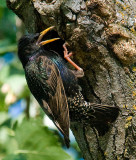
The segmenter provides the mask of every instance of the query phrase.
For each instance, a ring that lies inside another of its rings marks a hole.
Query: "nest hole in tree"
[[[61,38],[58,40],[57,40],[51,43],[47,44],[44,46],[46,49],[47,50],[52,50],[56,52],[63,58],[64,58],[64,53],[63,55],[64,48],[63,50],[63,45],[65,42],[63,39],[62,41],[61,37],[59,37],[58,33],[55,31],[53,30],[49,32],[43,37],[43,40],[46,40],[54,38]]]

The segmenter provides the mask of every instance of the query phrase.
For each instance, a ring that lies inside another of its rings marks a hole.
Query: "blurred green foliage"
[[[17,19],[14,13],[7,8],[5,0],[1,0],[0,5],[0,160],[72,160],[72,158],[63,150],[59,141],[60,137],[55,132],[50,130],[43,125],[43,121],[42,116],[38,114],[33,118],[30,117],[29,112],[29,108],[32,102],[30,97],[31,95],[27,87],[25,79],[24,72],[20,63],[16,55],[17,49],[17,43],[16,43],[18,32]],[[9,113],[9,108],[20,99],[24,99],[26,103],[26,109],[24,113],[15,118],[11,117]],[[10,56],[8,60],[3,58],[8,52],[13,52],[14,56],[13,60],[10,63]]]
[[[64,151],[61,147],[57,136],[55,136],[53,132],[48,130],[48,128],[42,125],[41,126],[42,122],[41,119],[37,118],[37,119],[29,119],[24,118],[21,124],[13,125],[11,120],[7,116],[5,113],[2,113],[0,113],[0,117],[3,114],[3,116],[2,117],[6,117],[6,118],[0,118],[0,153],[0,159],[3,158],[3,160],[50,160],[72,160],[72,158],[64,152]]]
[[[15,18],[15,14],[6,7],[6,0],[1,0],[0,5],[0,54],[2,54],[6,52],[16,51],[17,50],[16,41],[16,33]]]

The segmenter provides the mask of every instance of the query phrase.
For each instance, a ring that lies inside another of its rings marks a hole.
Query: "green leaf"
[[[1,160],[27,160],[25,156],[25,155],[18,154],[20,155],[18,155],[11,154],[7,155],[4,159]]]
[[[22,154],[27,156],[27,160],[72,160],[72,158],[62,149],[60,144],[58,141],[58,137],[56,136],[47,128],[41,125],[42,123],[42,121],[38,120],[30,119],[32,120],[25,120],[21,126],[16,130],[16,136],[15,136],[18,143],[19,148],[20,149],[16,151],[16,154]]]
[[[16,139],[14,137],[10,137],[10,138],[7,142],[6,144],[5,142],[7,153],[10,154],[14,153],[18,148],[18,145]],[[12,147],[11,148],[11,146],[12,146]]]
[[[0,125],[1,125],[6,121],[10,118],[9,117],[7,113],[5,112],[0,112]]]
[[[8,66],[6,66],[1,69],[3,70],[0,70],[0,78],[1,76],[0,80],[3,84],[7,78],[8,78],[10,70],[10,67]]]
[[[0,90],[0,111],[5,111],[6,110],[5,105],[5,95],[3,93],[2,94]],[[0,85],[0,87],[1,87],[1,86]],[[1,123],[1,122],[0,121],[0,123]]]

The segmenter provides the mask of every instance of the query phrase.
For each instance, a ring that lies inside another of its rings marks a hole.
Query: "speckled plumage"
[[[83,123],[90,124],[95,127],[95,124],[98,125],[98,123],[107,125],[109,122],[113,122],[117,118],[119,111],[118,107],[104,106],[100,104],[95,104],[85,101],[81,93],[81,88],[78,84],[76,71],[73,71],[68,68],[65,61],[54,51],[50,50],[50,51],[36,45],[36,41],[39,35],[40,34],[30,35],[25,36],[19,41],[18,50],[18,55],[22,63],[25,73],[28,86],[30,90],[39,103],[42,108],[45,112],[52,120],[60,131],[61,131],[64,136],[65,141],[67,146],[69,146],[69,121],[70,123],[69,116],[69,112],[71,121],[79,121]]]

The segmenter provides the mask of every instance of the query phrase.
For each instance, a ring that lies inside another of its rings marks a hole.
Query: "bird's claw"
[[[75,63],[70,59],[70,56],[72,56],[72,52],[68,53],[67,46],[66,48],[66,43],[63,44],[64,52],[64,58],[71,64],[79,71],[81,72],[84,73],[82,68],[81,68]],[[83,75],[84,75],[85,74],[83,74]]]

